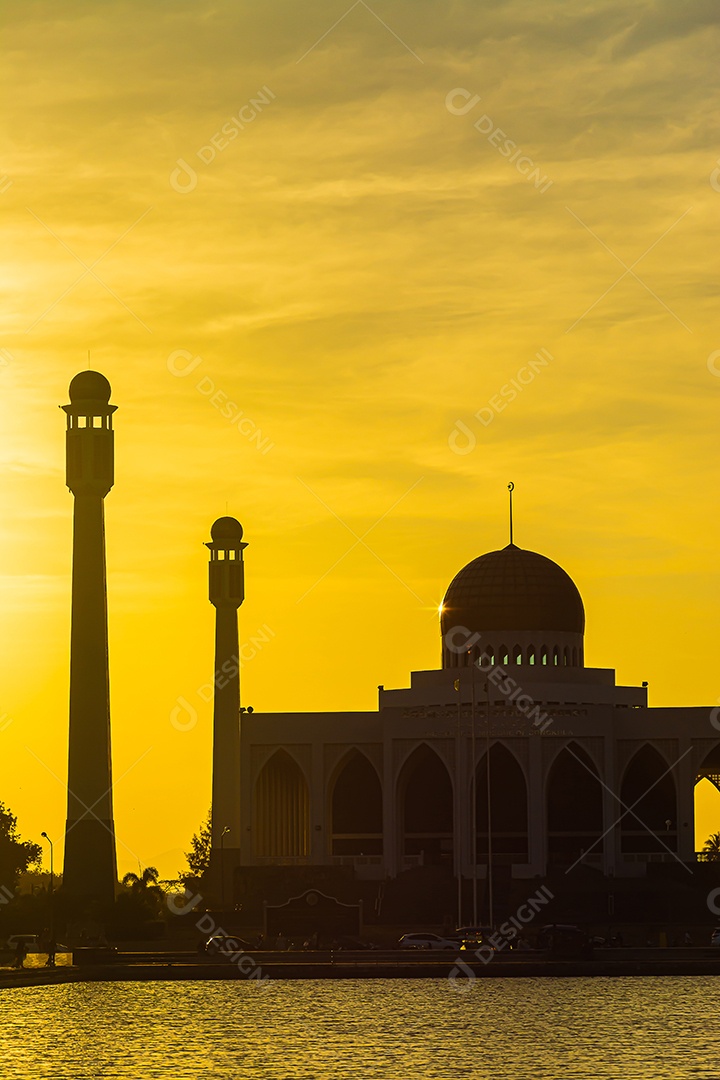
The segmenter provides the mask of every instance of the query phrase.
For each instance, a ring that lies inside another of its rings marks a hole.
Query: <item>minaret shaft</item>
[[[86,815],[88,808],[104,822],[112,819],[109,680],[104,517],[103,499],[95,495],[76,496],[74,517],[70,683],[70,729],[68,783],[68,820],[74,821]]]
[[[225,827],[231,830],[228,847],[238,847],[240,840],[240,801],[239,797],[240,759],[239,711],[240,703],[239,654],[238,620],[237,609],[234,605],[216,607],[215,668],[213,730],[212,826],[213,846],[220,846],[220,835]]]

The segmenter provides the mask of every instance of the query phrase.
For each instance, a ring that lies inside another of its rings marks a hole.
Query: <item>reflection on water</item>
[[[28,953],[23,964],[25,968],[36,968],[46,966],[47,957],[47,953]],[[72,965],[72,953],[57,953],[55,966],[59,967]],[[0,964],[0,970],[5,969],[11,969],[15,966],[11,957],[7,955]]]
[[[240,981],[76,984],[0,991],[0,1072],[4,1080],[35,1078],[137,1078],[279,1080],[445,1080],[464,1078],[495,1080],[658,1080],[717,1080],[720,1075],[720,1037],[717,1030],[716,978],[612,978],[608,979],[481,979],[470,994],[457,994],[442,980],[278,981],[264,986]]]

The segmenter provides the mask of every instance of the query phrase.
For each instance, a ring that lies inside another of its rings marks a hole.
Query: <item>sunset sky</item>
[[[516,483],[516,542],[557,560],[578,583],[587,612],[586,663],[617,668],[620,683],[649,682],[651,705],[717,705],[720,344],[717,295],[720,194],[717,64],[720,36],[715,1],[554,3],[410,0],[169,3],[9,1],[4,8],[1,294],[0,327],[2,656],[0,675],[0,793],[29,839],[49,831],[60,862],[65,813],[72,503],[64,482],[64,414],[68,382],[89,363],[111,379],[116,413],[116,487],[106,500],[115,807],[121,872],[150,864],[172,878],[210,803],[211,706],[200,691],[213,676],[213,610],[207,601],[207,541],[212,520],[228,511],[245,526],[247,599],[240,613],[241,639],[260,638],[242,669],[242,701],[260,711],[374,708],[378,685],[406,686],[411,670],[439,665],[438,605],[452,576],[472,557],[507,543],[507,482]],[[198,712],[188,731],[171,722],[180,698]],[[699,833],[720,829],[720,815],[706,799]]]

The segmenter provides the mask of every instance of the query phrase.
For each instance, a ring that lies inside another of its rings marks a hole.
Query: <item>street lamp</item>
[[[48,950],[47,966],[55,966],[55,929],[54,906],[54,847],[53,842],[45,831],[40,834],[48,843],[50,847],[50,880],[49,891],[50,913],[50,940]]]
[[[487,799],[487,860],[488,888],[488,903],[489,925],[494,928],[493,877],[492,815],[491,772],[490,717],[489,681],[487,678],[484,685],[486,697],[486,777]]]
[[[459,842],[459,830],[456,824],[454,836],[455,854],[457,869],[457,928],[463,927],[462,914],[462,859],[463,855],[462,848]],[[459,678],[454,681],[454,688],[457,693],[457,708],[456,771],[459,784],[461,753],[461,695],[460,690],[461,682]]]
[[[478,917],[477,906],[477,798],[476,759],[476,693],[475,672],[479,665],[479,660],[474,660],[472,651],[469,651],[471,673],[472,707],[471,748],[472,774],[471,796],[472,802],[473,900],[473,924],[477,926]],[[485,719],[485,737],[487,813],[487,867],[488,923],[494,927],[493,877],[492,820],[490,746],[490,712],[489,681],[486,677],[484,687],[486,700]]]
[[[220,859],[221,881],[221,907],[224,911],[225,903],[225,877],[224,854],[224,837],[232,831],[226,825],[222,830],[220,837]]]
[[[472,773],[471,777],[472,847],[472,871],[473,875],[472,888],[473,927],[477,927],[477,776],[476,749],[476,698],[475,675],[475,663],[472,651],[469,652],[471,683],[471,762]]]

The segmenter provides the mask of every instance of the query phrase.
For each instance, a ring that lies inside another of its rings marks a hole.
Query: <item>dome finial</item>
[[[508,483],[509,499],[509,527],[510,545],[513,545],[513,492],[515,486],[513,482]]]

